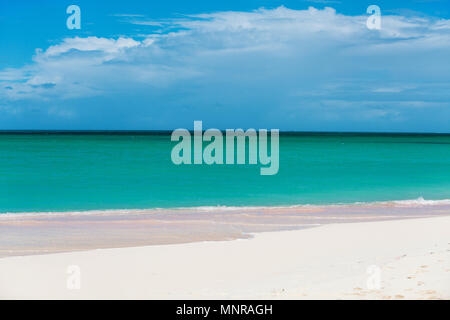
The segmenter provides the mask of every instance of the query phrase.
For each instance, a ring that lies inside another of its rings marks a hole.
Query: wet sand
[[[384,202],[368,204],[350,205],[276,207],[245,207],[241,208],[219,207],[140,210],[114,210],[79,212],[8,214],[0,214],[0,257],[16,256],[101,249],[184,243],[241,239],[249,238],[254,233],[272,231],[295,230],[337,223],[362,222],[431,217],[450,215],[450,205],[435,203],[431,205],[405,202]]]

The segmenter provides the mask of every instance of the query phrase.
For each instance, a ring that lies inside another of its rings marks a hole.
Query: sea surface
[[[61,133],[13,133],[1,132],[0,137],[0,213],[69,211],[201,207],[283,206],[345,204],[400,200],[421,202],[450,199],[450,135],[398,134],[282,133],[280,137],[280,161],[278,175],[260,176],[260,165],[174,165],[171,160],[171,151],[176,142],[170,142],[170,133],[155,132]]]

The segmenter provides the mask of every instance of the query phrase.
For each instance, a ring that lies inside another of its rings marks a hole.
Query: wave
[[[178,209],[189,209],[199,211],[228,211],[249,210],[272,209],[306,208],[347,207],[357,206],[360,207],[375,207],[379,206],[402,207],[414,207],[427,206],[450,205],[450,199],[434,200],[425,200],[422,196],[416,199],[400,200],[383,201],[363,202],[345,203],[323,204],[304,204],[280,206],[207,206],[183,208],[175,208]]]
[[[28,217],[49,216],[56,217],[60,216],[107,215],[151,214],[164,213],[187,213],[191,212],[200,213],[206,213],[244,211],[242,212],[255,211],[297,209],[321,209],[343,207],[359,207],[363,208],[380,207],[399,207],[397,208],[412,207],[439,206],[450,206],[450,199],[432,200],[427,200],[422,197],[415,199],[384,201],[324,204],[304,204],[280,206],[226,206],[222,205],[212,206],[185,207],[163,208],[133,209],[114,209],[92,210],[79,211],[31,212],[10,213],[12,212],[0,213],[0,219],[15,219]]]
[[[404,200],[394,201],[394,203],[400,206],[418,206],[437,205],[450,205],[450,199],[436,200],[425,200],[422,196],[418,198],[413,200]]]

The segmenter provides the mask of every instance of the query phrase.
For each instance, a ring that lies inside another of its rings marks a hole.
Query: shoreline
[[[195,242],[246,239],[255,233],[305,229],[329,224],[348,223],[434,217],[450,215],[450,204],[445,200],[437,201],[415,200],[346,205],[271,207],[213,207],[148,210],[92,211],[87,212],[26,214],[10,214],[0,218],[0,257],[32,255],[100,249],[174,244]]]
[[[11,218],[26,217],[66,215],[107,215],[137,213],[152,213],[180,211],[192,212],[213,211],[227,211],[236,210],[240,211],[296,209],[331,208],[339,207],[343,208],[352,207],[410,207],[450,205],[450,199],[426,199],[420,197],[415,199],[393,200],[367,201],[361,201],[345,203],[305,204],[267,205],[251,205],[233,206],[221,205],[211,206],[173,207],[159,207],[124,209],[126,208],[112,209],[99,209],[69,210],[63,211],[59,210],[37,211],[0,212],[0,220]]]
[[[450,216],[428,218],[332,224],[300,230],[258,233],[249,239],[107,249],[6,258],[0,259],[0,299],[94,299],[98,298],[115,299],[300,299],[450,299]],[[70,290],[66,287],[67,277],[66,269],[72,265],[79,266],[82,280],[80,290]],[[380,271],[380,289],[371,289],[367,287],[369,267],[376,265]]]

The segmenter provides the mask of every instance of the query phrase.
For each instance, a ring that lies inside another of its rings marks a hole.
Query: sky
[[[48,0],[34,1],[0,0],[0,130],[171,130],[177,128],[192,129],[194,120],[203,120],[203,128],[260,128],[301,131],[443,132],[450,132],[450,0],[376,1],[316,0],[184,1],[180,0],[152,1],[77,1]],[[67,29],[68,5],[78,5],[81,11],[81,29]],[[368,5],[379,5],[381,12],[381,29],[367,28]]]

